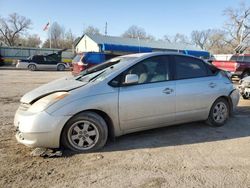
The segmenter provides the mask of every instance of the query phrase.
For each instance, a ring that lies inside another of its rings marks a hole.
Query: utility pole
[[[105,24],[105,36],[107,36],[107,21]]]

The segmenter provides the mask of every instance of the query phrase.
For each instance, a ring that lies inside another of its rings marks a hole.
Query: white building
[[[209,53],[205,51],[204,51],[197,47],[188,44],[176,43],[177,44],[170,43],[166,41],[158,41],[146,40],[131,38],[126,38],[109,36],[97,35],[90,35],[84,34],[78,41],[75,45],[75,52],[77,53],[88,52],[102,52],[120,54],[136,53],[141,52],[164,51],[174,51],[178,52],[180,51],[187,54],[191,54],[185,52],[187,51],[195,53]]]

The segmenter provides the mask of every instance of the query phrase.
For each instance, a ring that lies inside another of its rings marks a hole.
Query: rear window
[[[243,61],[243,58],[244,56],[233,55],[230,60],[231,61]]]
[[[250,56],[244,56],[244,61],[246,62],[250,62]]]

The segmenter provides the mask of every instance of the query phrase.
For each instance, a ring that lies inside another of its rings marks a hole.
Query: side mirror
[[[139,79],[138,75],[134,74],[127,74],[125,78],[125,80],[124,84],[127,84],[125,85],[130,84],[134,84],[138,83]]]

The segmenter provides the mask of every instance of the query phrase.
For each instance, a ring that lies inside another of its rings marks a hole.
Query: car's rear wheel
[[[227,120],[228,119],[230,110],[228,101],[227,100],[223,98],[220,98],[215,101],[210,110],[209,116],[206,122],[210,125],[216,127],[223,126]]]
[[[108,133],[107,125],[103,118],[97,114],[93,112],[84,112],[77,115],[68,121],[63,130],[62,134],[61,141],[63,145],[64,146],[69,149],[78,152],[89,152],[97,150],[103,147],[107,141]]]
[[[28,66],[28,69],[31,71],[35,71],[37,69],[36,65],[32,64]]]
[[[57,70],[60,71],[64,71],[65,70],[65,66],[61,64],[60,63],[57,67]]]

